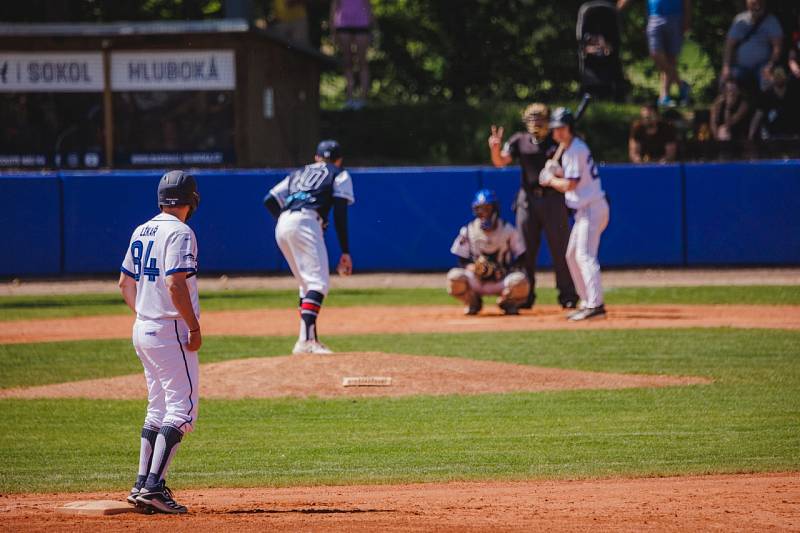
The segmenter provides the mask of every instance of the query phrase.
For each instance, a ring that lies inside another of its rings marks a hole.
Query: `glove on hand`
[[[480,256],[474,263],[475,274],[482,280],[497,280],[499,275],[501,274],[499,267],[485,256]]]

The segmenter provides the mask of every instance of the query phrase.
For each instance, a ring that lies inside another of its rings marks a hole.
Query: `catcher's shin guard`
[[[469,306],[474,301],[475,295],[469,283],[466,270],[462,268],[452,268],[447,274],[447,290],[450,295]]]
[[[504,307],[509,304],[515,306],[521,306],[526,300],[530,290],[530,284],[525,274],[521,272],[512,272],[503,279],[504,288],[497,302],[499,306]]]

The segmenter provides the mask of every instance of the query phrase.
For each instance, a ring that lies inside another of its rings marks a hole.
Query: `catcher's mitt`
[[[499,280],[502,276],[502,270],[499,265],[482,255],[476,259],[474,263],[474,273],[482,280]]]

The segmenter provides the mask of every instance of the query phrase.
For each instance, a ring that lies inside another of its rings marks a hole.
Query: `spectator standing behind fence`
[[[775,16],[767,12],[764,0],[746,0],[747,10],[736,16],[729,30],[725,46],[721,78],[723,82],[732,79],[736,80],[741,87],[752,93],[765,90],[771,82],[771,71],[779,61],[782,49],[783,32],[780,24]]]
[[[776,67],[772,73],[773,84],[760,96],[757,109],[752,118],[749,138],[773,139],[788,138],[798,135],[800,126],[800,96],[794,88],[789,85],[785,70],[781,67]]]
[[[629,139],[629,156],[631,161],[635,163],[654,162],[670,162],[675,161],[677,152],[677,144],[675,128],[659,116],[657,104],[653,103],[641,107],[639,119],[632,124]]]
[[[660,82],[659,105],[674,105],[674,101],[670,95],[670,89],[675,84],[679,89],[679,98],[682,105],[688,104],[690,86],[686,82],[681,80],[677,68],[677,60],[681,50],[684,36],[691,26],[691,0],[648,0],[648,20],[646,32],[650,53],[660,73]],[[622,10],[629,4],[630,0],[617,0],[617,9]]]
[[[747,138],[749,127],[750,107],[738,85],[734,80],[728,80],[724,85],[722,92],[713,103],[711,110],[711,130],[713,138],[718,141],[728,141],[743,140]]]
[[[369,0],[331,0],[330,25],[333,38],[343,57],[343,65],[346,82],[346,99],[345,109],[359,109],[363,107],[368,94],[370,80],[367,59],[367,50],[371,41],[371,28],[373,20],[371,8]],[[356,97],[355,84],[355,73],[357,68],[359,77],[359,93]]]
[[[290,41],[307,45],[310,45],[307,6],[307,0],[275,0],[273,6],[275,22],[272,28],[274,32]]]
[[[800,85],[800,15],[798,15],[797,25],[797,29],[792,33],[788,58],[788,63],[792,78],[790,81],[790,85]]]

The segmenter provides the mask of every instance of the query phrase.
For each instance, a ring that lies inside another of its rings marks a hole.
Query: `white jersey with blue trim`
[[[135,279],[137,283],[137,289],[135,307],[138,319],[143,320],[176,319],[182,318],[172,302],[166,283],[166,276],[179,272],[187,272],[187,284],[195,316],[199,317],[199,302],[196,277],[197,269],[197,240],[192,229],[173,215],[161,213],[134,229],[121,269],[123,273]]]
[[[578,180],[577,186],[574,190],[565,192],[566,205],[573,209],[579,209],[596,200],[603,198],[605,194],[602,188],[598,170],[588,146],[581,138],[574,137],[569,147],[564,151],[561,161],[561,165],[564,171],[564,178],[571,180]]]
[[[498,218],[497,225],[494,230],[483,230],[480,218],[476,218],[461,228],[450,249],[451,253],[462,259],[473,262],[483,255],[504,268],[509,268],[515,259],[522,255],[526,250],[526,246],[521,234],[513,225]]]
[[[323,220],[327,220],[334,198],[344,198],[350,206],[355,202],[352,179],[348,171],[332,164],[321,161],[301,168],[291,173],[270,190],[270,194],[277,200],[282,210],[299,210],[305,208],[316,210],[319,215]]]

